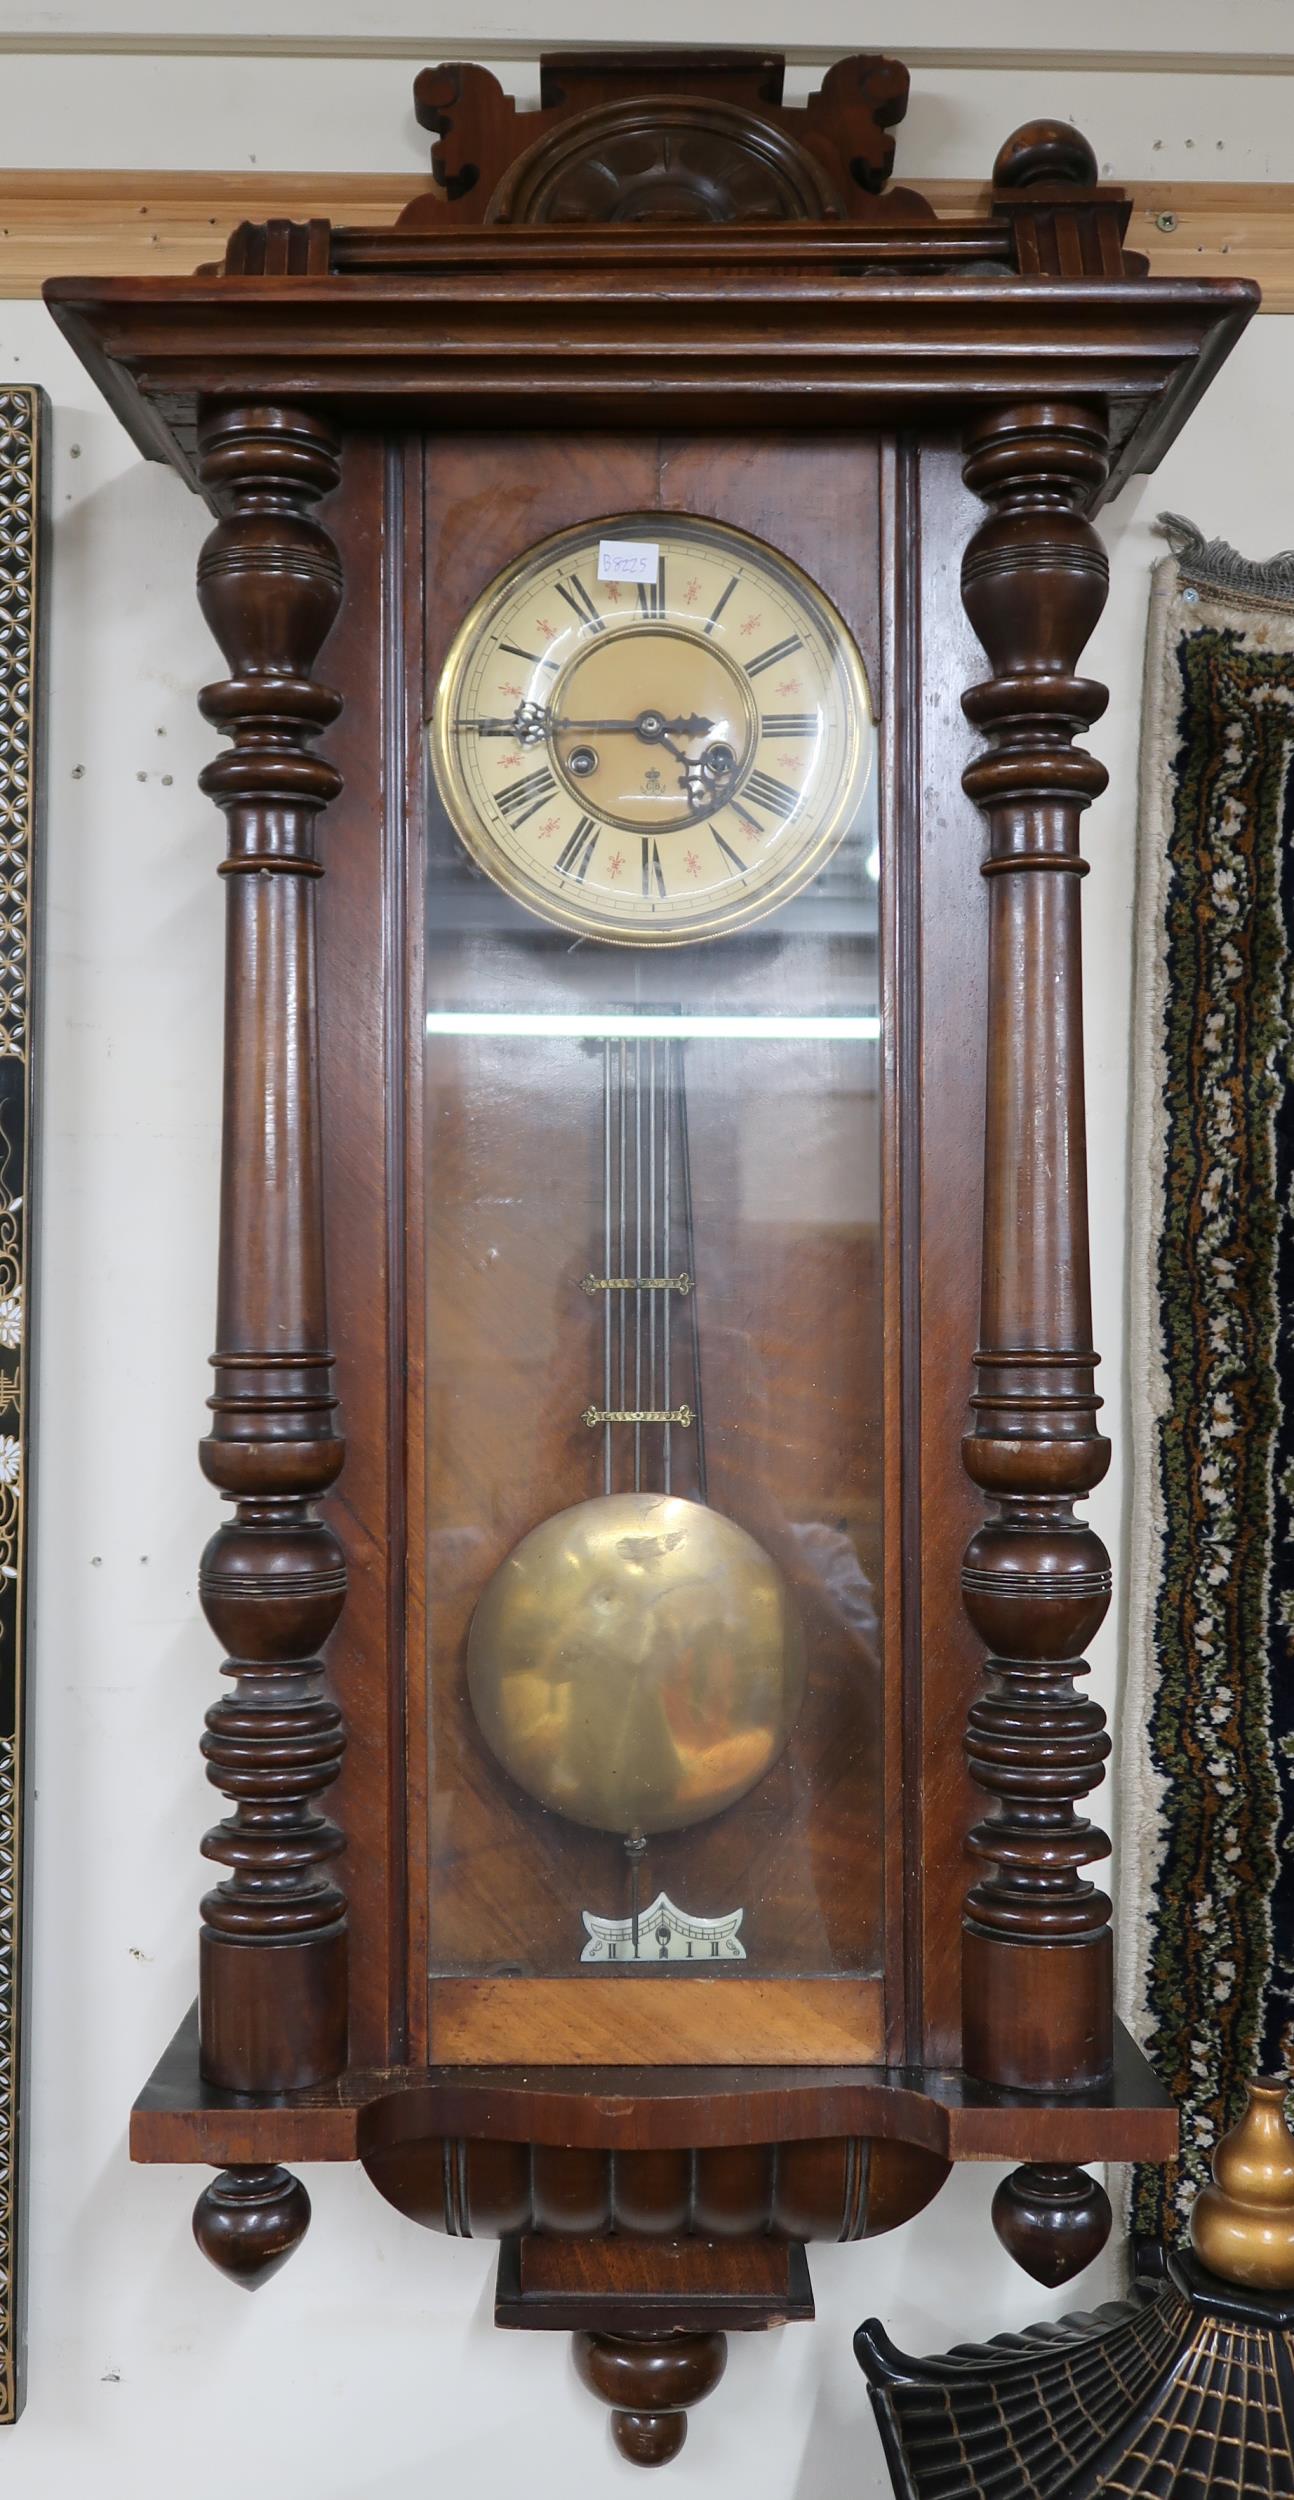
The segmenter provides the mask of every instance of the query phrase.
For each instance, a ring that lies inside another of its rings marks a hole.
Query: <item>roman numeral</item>
[[[710,828],[713,838],[726,862],[733,871],[744,879],[746,874],[746,865],[739,853],[732,847],[718,830],[717,826],[712,822]]]
[[[606,622],[601,616],[591,595],[584,584],[573,575],[568,583],[557,579],[555,586],[559,594],[575,614],[581,623],[590,625],[595,632],[607,631]]]
[[[658,558],[657,580],[651,584],[638,582],[637,593],[639,615],[657,622],[665,613],[665,557],[662,551]]]
[[[815,713],[776,713],[761,716],[761,733],[770,737],[789,737],[810,736],[816,733],[819,716]]]
[[[642,895],[644,899],[651,899],[653,882],[659,899],[668,898],[656,840],[643,836],[641,845],[642,863]]]
[[[732,576],[723,591],[705,626],[705,632],[708,637],[713,631],[738,584],[740,576]]]
[[[746,674],[753,678],[771,666],[779,664],[802,646],[802,637],[792,636],[769,648],[746,664]]]
[[[544,804],[557,788],[555,776],[548,767],[540,767],[495,795],[495,804],[515,828],[523,824]]]
[[[595,852],[601,829],[597,821],[583,814],[555,860],[556,871],[583,883]]]
[[[505,642],[498,645],[499,650],[524,661],[533,666],[539,666],[552,670],[559,668],[561,664],[560,659],[542,656]]]
[[[800,793],[762,771],[753,771],[743,785],[742,796],[758,805],[766,807],[782,817],[788,816],[799,802]]]

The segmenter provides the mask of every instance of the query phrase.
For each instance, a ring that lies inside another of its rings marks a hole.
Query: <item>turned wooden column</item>
[[[964,1558],[963,1585],[968,1616],[990,1650],[984,1691],[970,1712],[967,1748],[974,1778],[993,1803],[969,1839],[982,1871],[965,1904],[963,2061],[971,2074],[997,2085],[1062,2095],[1105,2079],[1113,2060],[1110,1902],[1082,1872],[1110,1843],[1075,1808],[1100,1777],[1109,1746],[1103,1713],[1075,1684],[1110,1597],[1109,1556],[1073,1506],[1104,1476],[1110,1449],[1097,1430],[1091,1331],[1081,999],[1079,817],[1108,779],[1102,765],[1072,743],[1104,710],[1106,690],[1074,672],[1107,595],[1107,561],[1084,509],[1107,471],[1104,419],[1081,405],[1036,403],[1003,409],[977,422],[969,441],[964,476],[990,508],[963,559],[963,600],[993,673],[964,697],[966,713],[988,742],[963,779],[987,818],[990,932],[981,1343],[964,1464],[991,1507]]]
[[[308,745],[338,714],[341,699],[310,675],[342,597],[338,554],[311,507],[339,481],[337,446],[323,423],[288,406],[254,405],[208,409],[199,431],[200,476],[223,513],[198,563],[199,600],[231,673],[201,695],[203,716],[233,741],[201,777],[228,820],[225,1078],[217,1344],[211,1431],[200,1447],[204,1473],[237,1507],[204,1552],[199,1589],[208,1622],[227,1647],[232,1690],[209,1711],[203,1748],[210,1778],[233,1805],[202,1846],[229,1874],[203,1901],[200,2002],[202,2072],[211,2083],[256,2094],[304,2086],[339,2073],[346,2061],[346,1904],[328,1869],[343,1840],[315,1803],[337,1774],[345,1744],[341,1715],[325,1692],[318,1650],[337,1621],[346,1591],[342,1549],[313,1506],[342,1468],[326,1325],[316,1016],[314,818],[340,788],[339,776]]]

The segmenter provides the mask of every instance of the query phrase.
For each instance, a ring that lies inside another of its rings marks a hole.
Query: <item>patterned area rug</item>
[[[1175,555],[1155,572],[1148,646],[1140,822],[1132,1160],[1132,1306],[1133,1502],[1128,1684],[1123,1709],[1122,1991],[1125,2014],[1182,2111],[1182,2159],[1175,2169],[1133,2175],[1132,2230],[1177,2239],[1218,2137],[1239,2113],[1245,2075],[1289,2071],[1294,2060],[1294,1049],[1294,553],[1254,565],[1165,515]]]

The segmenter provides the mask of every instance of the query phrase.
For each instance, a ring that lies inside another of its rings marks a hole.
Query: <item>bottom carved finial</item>
[[[1084,2170],[1073,2165],[1021,2165],[999,2185],[992,2203],[992,2222],[998,2238],[1011,2257],[1032,2278],[1051,2289],[1065,2283],[1091,2263],[1106,2244],[1112,2224],[1112,2210],[1105,2189]]]
[[[612,2411],[612,2433],[619,2451],[630,2462],[644,2466],[664,2465],[679,2453],[687,2434],[686,2409],[710,2394],[722,2378],[727,2360],[726,2336],[719,2331],[666,2333],[655,2337],[631,2337],[579,2330],[573,2338],[575,2362],[581,2379]]]
[[[279,2165],[225,2168],[203,2192],[194,2208],[193,2231],[200,2250],[224,2275],[250,2290],[258,2288],[280,2269],[303,2238],[311,2218],[310,2200],[302,2182]]]

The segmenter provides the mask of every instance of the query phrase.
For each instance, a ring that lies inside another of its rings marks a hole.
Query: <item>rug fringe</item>
[[[1157,529],[1167,539],[1184,574],[1223,590],[1294,602],[1294,549],[1282,550],[1261,561],[1244,557],[1223,538],[1205,539],[1198,527],[1187,517],[1165,512],[1157,516]]]

